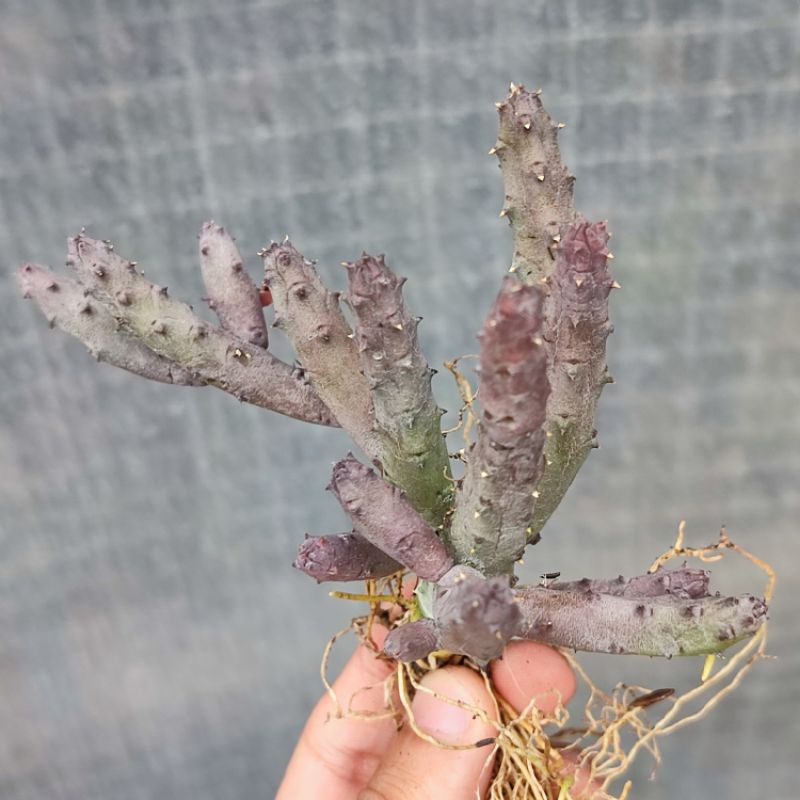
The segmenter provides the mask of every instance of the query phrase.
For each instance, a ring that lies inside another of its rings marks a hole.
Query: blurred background
[[[640,573],[669,544],[682,517],[692,544],[711,543],[724,522],[733,538],[776,564],[781,576],[771,616],[771,654],[709,717],[663,742],[664,762],[650,785],[651,760],[638,761],[636,797],[796,798],[799,670],[800,254],[800,60],[797,0],[319,0],[0,0],[0,719],[0,793],[5,800],[189,800],[244,800],[273,796],[302,723],[321,691],[317,670],[324,643],[361,608],[335,599],[289,566],[303,534],[339,531],[346,523],[334,499],[324,491],[331,464],[350,447],[345,436],[241,405],[222,392],[156,385],[93,361],[78,342],[48,328],[41,314],[18,296],[12,270],[25,258],[61,266],[67,237],[81,228],[107,239],[177,297],[198,304],[203,293],[195,248],[200,223],[213,217],[233,232],[258,279],[258,247],[285,234],[341,289],[340,261],[374,250],[409,279],[407,293],[431,364],[475,350],[474,335],[510,260],[511,236],[499,214],[503,188],[494,157],[495,108],[511,80],[542,88],[546,107],[566,128],[561,137],[563,157],[577,176],[576,205],[591,219],[609,218],[621,291],[613,295],[609,364],[617,382],[604,390],[598,427],[601,441],[526,563],[525,578],[559,569],[565,577]],[[698,679],[702,661],[598,656],[582,659],[598,682],[686,687]],[[733,558],[716,567],[718,587],[736,593],[760,589],[762,576]],[[442,405],[458,409],[452,379],[446,372],[435,379]],[[273,349],[289,357],[277,332]]]

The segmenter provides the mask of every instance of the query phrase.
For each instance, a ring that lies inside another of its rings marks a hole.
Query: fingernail
[[[466,744],[465,735],[477,717],[474,711],[440,700],[426,692],[418,690],[412,703],[412,709],[416,723],[423,731],[448,744]],[[428,673],[421,681],[422,685],[442,696],[474,706],[478,704],[475,694],[461,679],[468,676],[462,676],[459,670],[449,670],[445,668]]]

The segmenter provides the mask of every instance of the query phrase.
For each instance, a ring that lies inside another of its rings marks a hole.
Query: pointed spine
[[[441,524],[451,499],[451,485],[447,450],[441,431],[439,411],[432,394],[431,379],[433,373],[421,353],[417,335],[417,319],[411,316],[402,297],[403,279],[398,278],[385,263],[383,256],[375,257],[365,254],[360,259],[347,265],[349,287],[347,301],[356,318],[355,340],[360,356],[360,364],[371,391],[376,427],[381,443],[381,461],[386,479],[404,489],[410,502],[434,525]]]

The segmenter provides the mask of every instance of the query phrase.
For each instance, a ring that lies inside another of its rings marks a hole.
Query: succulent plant
[[[513,572],[526,547],[534,545],[596,442],[595,409],[604,385],[610,382],[605,353],[609,332],[608,301],[613,287],[605,222],[587,222],[573,211],[573,178],[560,159],[556,125],[543,108],[539,95],[514,84],[499,106],[499,136],[490,152],[498,157],[506,189],[502,216],[508,218],[514,235],[514,259],[481,328],[478,400],[475,435],[463,452],[464,476],[454,479],[428,366],[416,338],[418,321],[404,304],[403,283],[380,256],[363,255],[346,266],[348,317],[313,265],[289,241],[273,242],[261,251],[266,277],[262,287],[251,281],[232,236],[213,222],[201,227],[199,253],[209,304],[220,324],[211,324],[149,280],[108,242],[81,233],[69,240],[67,264],[74,278],[30,262],[19,268],[21,292],[37,304],[51,324],[82,340],[96,358],[150,379],[188,386],[215,386],[242,400],[310,423],[344,428],[370,466],[350,454],[335,465],[330,487],[352,522],[352,531],[305,538],[294,566],[321,582],[381,578],[405,569],[419,577],[417,612],[390,631],[384,651],[397,660],[415,660],[441,648],[483,663],[500,655],[510,638],[528,638],[580,650],[659,656],[713,654],[756,632],[766,618],[766,600],[750,594],[730,598],[710,594],[708,572],[687,567],[663,569],[629,579],[595,579],[520,587]],[[274,305],[274,323],[292,343],[299,364],[288,364],[270,354],[263,304]]]

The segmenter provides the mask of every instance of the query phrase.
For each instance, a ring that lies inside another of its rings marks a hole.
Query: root
[[[456,424],[452,427],[443,431],[445,435],[456,432],[463,427],[463,437],[466,450],[472,444],[471,432],[477,425],[479,417],[474,408],[474,402],[477,398],[478,391],[473,389],[468,379],[457,367],[459,361],[466,358],[479,359],[479,354],[468,354],[456,358],[451,361],[445,361],[444,365],[454,376],[462,404],[459,410]],[[464,449],[457,454],[463,461]]]
[[[732,654],[706,658],[697,685],[677,695],[673,689],[657,689],[621,684],[606,692],[595,685],[572,651],[560,650],[590,692],[577,726],[569,727],[570,714],[561,703],[551,714],[542,714],[533,703],[518,713],[496,692],[489,673],[467,657],[440,651],[414,663],[398,663],[383,683],[385,706],[378,713],[353,710],[353,697],[343,709],[325,673],[332,646],[346,633],[353,630],[364,645],[379,654],[370,632],[376,619],[389,628],[414,618],[417,612],[401,595],[402,572],[388,578],[368,582],[366,595],[353,595],[351,599],[368,600],[371,610],[332,638],[325,649],[321,671],[323,683],[334,704],[335,716],[369,720],[395,718],[399,727],[407,723],[419,737],[435,746],[451,750],[486,749],[484,769],[493,772],[487,798],[496,800],[627,800],[633,785],[629,779],[616,789],[641,751],[650,754],[655,771],[661,761],[659,739],[703,717],[738,686],[752,667],[766,656],[767,624]],[[417,726],[411,705],[416,692],[427,692],[441,701],[465,708],[495,730],[494,737],[466,745],[453,745],[440,741]],[[426,673],[450,664],[471,668],[483,679],[494,706],[490,712],[436,692],[420,683]],[[675,558],[694,558],[716,562],[732,551],[749,560],[766,575],[764,594],[769,603],[773,595],[776,577],[773,567],[731,541],[723,527],[716,543],[700,548],[685,547],[685,523],[681,522],[675,544],[652,563],[651,572]],[[715,672],[712,667],[721,660],[725,664]]]

